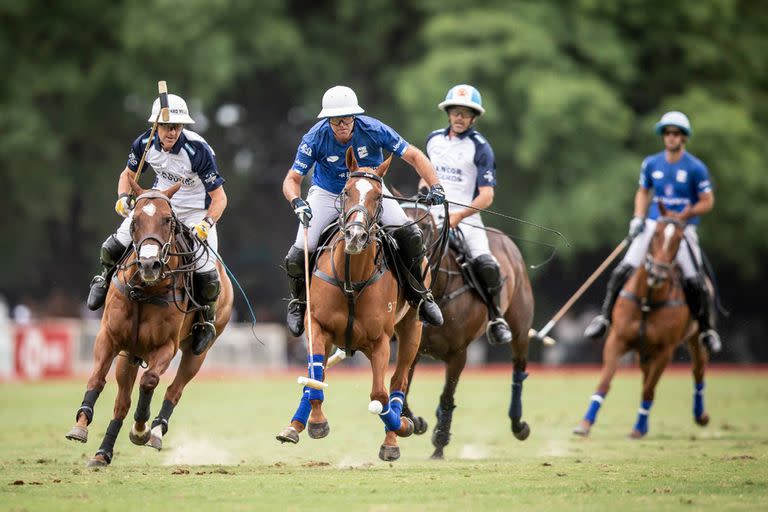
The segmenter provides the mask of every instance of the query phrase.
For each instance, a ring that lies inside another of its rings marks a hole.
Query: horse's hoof
[[[590,429],[585,427],[581,425],[578,425],[572,429],[572,433],[579,436],[584,437],[588,437],[590,432]]]
[[[275,438],[282,443],[288,442],[296,445],[299,441],[299,434],[293,426],[289,426],[280,431],[280,433]]]
[[[395,432],[400,437],[407,437],[411,436],[414,432],[415,428],[414,427],[414,422],[409,418],[403,416],[401,419],[401,428]],[[405,423],[405,425],[402,424]]]
[[[84,443],[87,442],[88,436],[88,430],[86,427],[82,427],[76,424],[66,435],[65,437],[70,440],[77,441]]]
[[[703,413],[702,415],[696,418],[695,417],[695,421],[698,425],[702,426],[707,426],[710,420],[710,419],[709,415],[707,413]]]
[[[90,468],[94,468],[107,467],[110,463],[98,454],[87,462],[86,467]]]
[[[320,423],[315,423],[309,422],[307,426],[307,432],[310,438],[316,439],[320,439],[325,437],[329,435],[330,429],[328,421],[324,421]]]
[[[414,428],[414,434],[421,435],[425,433],[428,429],[428,422],[422,417],[418,416],[413,418]]]
[[[442,448],[437,448],[433,453],[430,458],[430,459],[435,460],[443,460],[444,456]]]
[[[633,429],[631,433],[628,435],[628,439],[630,439],[634,440],[643,438],[647,433],[641,432],[635,429]]]
[[[132,427],[129,433],[129,438],[132,443],[136,445],[142,446],[146,445],[150,438],[150,429],[146,428],[143,432],[138,432]]]
[[[150,438],[146,445],[148,446],[155,449],[159,451],[162,449],[162,437],[161,437],[154,435],[150,435]]]
[[[390,446],[382,445],[379,452],[379,458],[384,461],[392,461],[396,460],[400,458],[400,450],[398,446]]]
[[[530,426],[524,421],[519,424],[516,430],[513,425],[512,430],[514,435],[518,440],[523,441],[529,437],[530,433]]]

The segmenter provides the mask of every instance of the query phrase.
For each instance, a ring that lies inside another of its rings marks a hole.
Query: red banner
[[[73,353],[76,331],[71,324],[65,322],[57,323],[52,322],[29,325],[17,325],[14,334],[15,353],[14,364],[17,377],[31,380],[48,377],[62,377],[71,375],[73,370]]]

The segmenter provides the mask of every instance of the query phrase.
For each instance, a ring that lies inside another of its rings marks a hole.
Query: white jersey
[[[449,128],[433,131],[427,139],[426,148],[426,154],[433,164],[440,182],[444,188],[447,200],[469,205],[478,193],[478,187],[485,186],[496,186],[496,167],[493,151],[489,143],[473,128],[456,137],[449,137]]]
[[[207,210],[210,203],[209,192],[221,186],[225,181],[218,171],[214,152],[201,135],[184,128],[176,143],[170,151],[163,150],[157,133],[146,155],[144,170],[149,163],[155,173],[156,177],[152,188],[164,190],[179,182],[183,184],[170,201],[177,214],[195,210]],[[139,160],[146,146],[150,132],[150,129],[138,137],[132,144],[127,165],[134,172],[138,170]]]

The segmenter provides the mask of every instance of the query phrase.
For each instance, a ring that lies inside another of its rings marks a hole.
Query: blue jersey
[[[639,184],[646,189],[654,188],[654,200],[650,207],[648,217],[655,220],[660,214],[657,202],[662,202],[666,209],[680,212],[688,205],[693,206],[698,202],[700,194],[713,191],[706,165],[690,153],[684,152],[680,160],[673,163],[667,162],[664,151],[646,158],[642,163]],[[688,222],[692,224],[699,224],[699,217],[692,217]]]
[[[352,147],[360,167],[376,167],[384,161],[383,150],[402,156],[408,146],[406,141],[390,127],[369,116],[356,116],[351,139],[345,144],[339,143],[335,138],[327,118],[319,121],[302,137],[292,169],[302,175],[306,175],[314,164],[313,184],[334,194],[339,194],[345,186],[348,176],[345,157],[347,148]]]

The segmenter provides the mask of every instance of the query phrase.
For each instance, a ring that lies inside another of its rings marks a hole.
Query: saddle
[[[469,291],[473,291],[478,294],[482,301],[487,305],[492,303],[492,298],[488,297],[484,288],[480,283],[471,261],[471,257],[468,245],[462,233],[459,229],[451,229],[448,242],[448,256],[457,263],[464,285],[450,293],[442,296],[439,300],[440,305],[449,302],[464,293]],[[506,280],[506,276],[502,276],[502,282]]]

